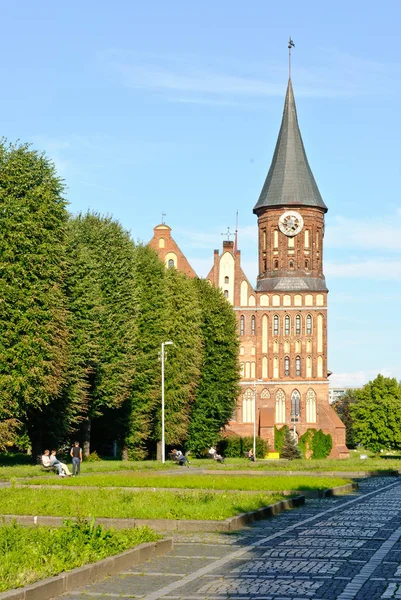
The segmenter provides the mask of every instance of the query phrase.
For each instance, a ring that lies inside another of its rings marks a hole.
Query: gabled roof
[[[327,208],[320,194],[308,162],[299,128],[296,109],[291,80],[289,78],[281,126],[271,165],[258,201],[253,212],[257,214],[261,208],[276,206],[306,206],[319,207],[326,212]]]

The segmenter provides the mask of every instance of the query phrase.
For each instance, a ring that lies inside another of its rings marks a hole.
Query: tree
[[[280,458],[291,460],[298,459],[302,458],[302,454],[300,449],[297,444],[292,431],[288,429],[286,429],[281,451]]]
[[[137,333],[134,350],[135,362],[135,377],[132,384],[130,395],[120,416],[125,456],[136,459],[146,458],[149,448],[149,443],[152,439],[153,423],[154,418],[160,407],[161,372],[159,359],[160,355],[161,343],[167,340],[166,324],[167,314],[165,299],[166,280],[165,275],[165,268],[154,250],[147,246],[137,245],[134,252],[133,271],[135,287],[135,292],[138,304],[137,321]]]
[[[72,332],[72,349],[69,367],[66,393],[75,403],[80,402],[83,422],[84,454],[89,455],[92,420],[101,417],[105,410],[119,408],[129,396],[134,376],[134,359],[137,307],[133,274],[134,256],[134,246],[128,232],[124,231],[120,224],[109,217],[103,217],[95,213],[88,213],[70,220],[67,250],[68,262],[65,288],[68,300],[70,328]]]
[[[63,196],[64,184],[57,175],[54,165],[45,155],[33,150],[26,144],[7,144],[3,139],[0,143],[0,223],[2,234],[0,240],[0,263],[2,276],[0,282],[0,421],[16,418],[28,429],[34,453],[40,452],[43,440],[43,431],[38,425],[38,418],[48,406],[56,406],[63,386],[68,344],[67,316],[62,288],[65,256],[65,228],[68,216]]]
[[[201,319],[200,330],[202,341],[202,360],[200,377],[191,411],[189,430],[188,446],[196,455],[202,455],[205,448],[215,444],[219,437],[220,431],[231,418],[236,404],[236,400],[239,393],[239,369],[238,356],[239,346],[235,313],[220,289],[213,287],[206,280],[196,279],[193,280],[201,310]]]
[[[347,447],[351,448],[355,448],[356,444],[350,407],[356,402],[355,390],[349,389],[346,394],[337,399],[332,405],[334,409],[337,413],[344,424],[346,428],[346,443]]]
[[[355,441],[367,449],[377,453],[382,449],[389,449],[396,450],[401,449],[401,384],[394,378],[387,378],[379,374],[374,381],[368,383],[361,390],[354,390],[356,402],[350,406],[350,414],[352,419]]]

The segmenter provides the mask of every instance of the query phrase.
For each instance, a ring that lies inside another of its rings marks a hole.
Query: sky
[[[222,232],[235,229],[235,213],[239,212],[239,241],[243,268],[253,284],[257,275],[257,225],[253,211],[269,167],[280,126],[288,77],[288,36],[296,42],[292,57],[292,78],[299,122],[309,162],[328,211],[326,218],[324,270],[329,290],[329,352],[330,386],[359,387],[380,373],[401,379],[400,322],[401,280],[401,46],[399,42],[401,7],[399,0],[318,2],[314,1],[218,0],[187,1],[175,0],[93,0],[61,2],[21,0],[14,3],[2,0],[0,132],[12,142],[18,139],[48,153],[67,185],[66,195],[72,214],[90,210],[115,217],[136,241],[148,242],[164,212],[173,236],[199,276],[206,276],[213,262],[213,249],[222,247]]]

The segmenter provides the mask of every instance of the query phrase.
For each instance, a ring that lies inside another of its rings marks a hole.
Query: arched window
[[[224,281],[225,284],[228,284],[229,282],[229,277],[227,276],[225,276]]]
[[[242,314],[242,316],[240,316],[240,335],[242,336],[244,335],[245,325],[245,318]]]
[[[300,376],[301,374],[301,360],[300,356],[296,356],[296,376]]]
[[[290,360],[289,356],[285,356],[284,363],[284,372],[285,376],[289,376],[290,374]]]
[[[274,263],[274,269],[278,269],[279,265],[278,260],[275,260]]]
[[[174,261],[173,259],[169,259],[168,262],[168,268],[174,268],[175,264],[174,266]]]
[[[242,415],[242,421],[245,423],[252,423],[254,419],[254,393],[252,389],[248,388],[245,392],[243,396]]]
[[[273,233],[273,246],[274,248],[278,248],[278,230],[275,230]]]
[[[268,389],[266,388],[264,388],[260,395],[260,398],[263,399],[269,399],[270,397],[270,393]]]
[[[291,416],[294,417],[299,417],[300,415],[300,394],[298,390],[294,390],[292,393],[291,398]]]
[[[313,389],[309,389],[306,395],[306,419],[307,423],[316,423],[316,394]]]
[[[273,321],[273,325],[274,331],[273,330],[274,335],[279,335],[279,319],[278,315],[274,315]]]
[[[256,325],[256,319],[254,315],[252,315],[251,322],[251,335],[255,335]]]
[[[289,267],[290,269],[294,269],[294,262],[295,261],[291,260],[289,262]]]
[[[275,420],[277,424],[280,424],[285,423],[285,395],[284,390],[280,389],[276,392],[275,401]]]
[[[295,324],[295,333],[296,335],[300,335],[301,333],[301,317],[298,313],[298,315],[296,315]]]
[[[225,298],[228,298],[229,296],[229,292],[228,290],[224,290],[224,294]]]
[[[307,315],[306,320],[306,334],[309,335],[312,333],[312,317],[311,315]]]
[[[286,315],[285,318],[285,335],[290,335],[290,319],[289,315]]]

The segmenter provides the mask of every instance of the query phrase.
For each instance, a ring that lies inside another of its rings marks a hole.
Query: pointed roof
[[[303,143],[298,123],[296,108],[291,80],[289,78],[281,126],[275,150],[270,168],[258,201],[254,208],[253,212],[257,214],[261,208],[275,206],[309,206],[321,208],[326,212],[327,208],[321,196],[308,162]]]

